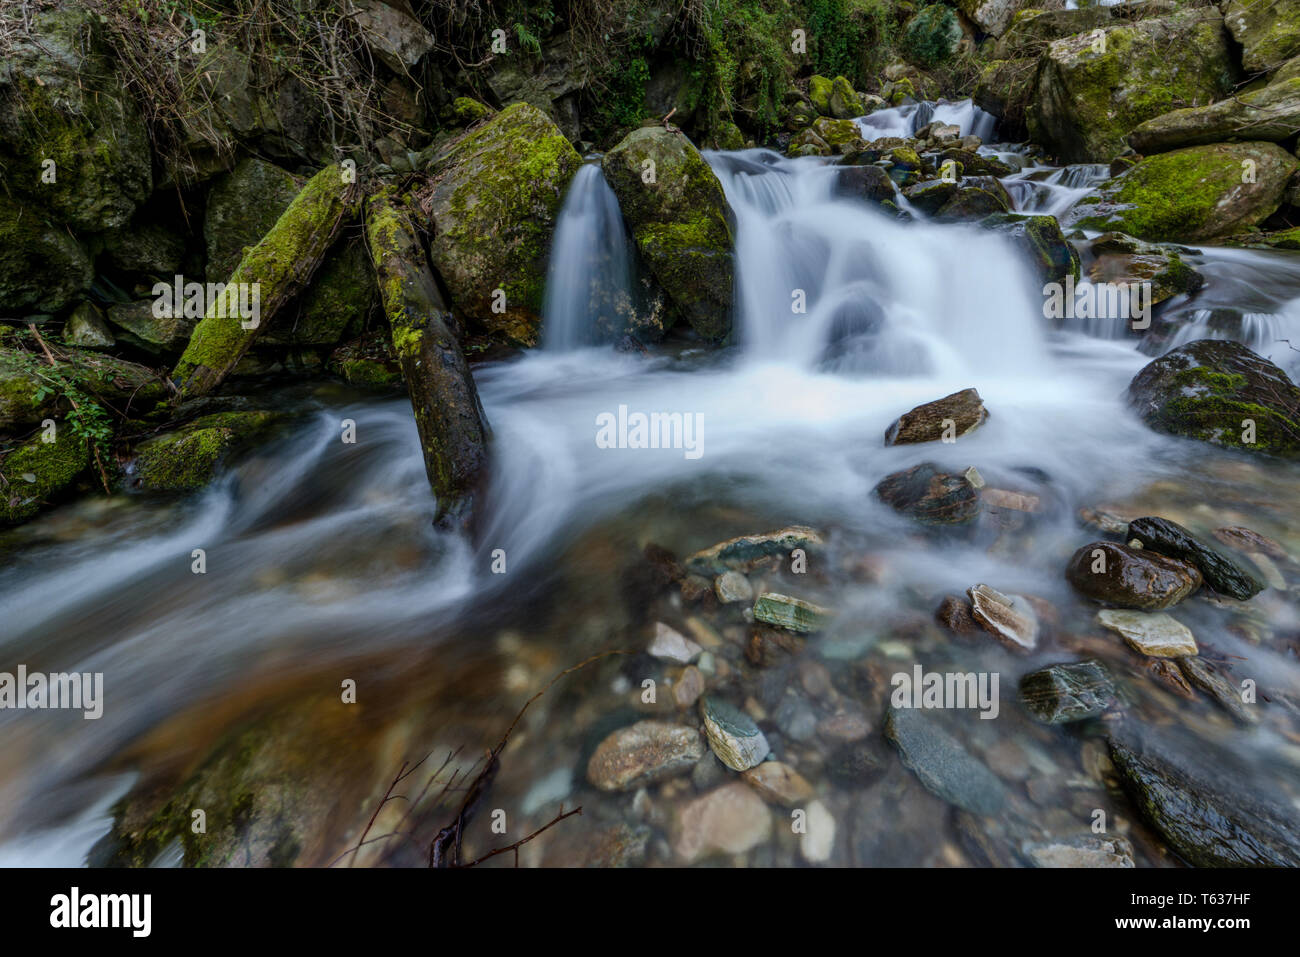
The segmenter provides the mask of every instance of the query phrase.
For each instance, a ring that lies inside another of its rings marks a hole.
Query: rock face
[[[642,259],[682,317],[707,340],[720,341],[730,334],[733,277],[732,236],[734,217],[713,170],[684,135],[661,128],[642,128],[629,134],[603,157],[602,169],[619,200],[623,215]]]
[[[1066,163],[1107,162],[1124,149],[1124,136],[1140,123],[1176,109],[1207,103],[1230,93],[1235,76],[1222,19],[1201,9],[1180,12],[1168,17],[1104,28],[1100,33],[1081,33],[1051,42],[1038,73],[1036,89],[1028,111],[1029,132],[1034,140],[1043,142]]]
[[[767,741],[755,722],[744,712],[722,699],[710,696],[701,699],[700,708],[710,747],[721,762],[736,771],[744,771],[754,767],[764,760],[771,751]]]
[[[1105,609],[1098,613],[1097,620],[1102,626],[1119,633],[1134,650],[1153,657],[1170,658],[1198,654],[1198,649],[1191,631],[1184,625],[1165,613],[1152,613],[1114,609]]]
[[[1144,548],[1191,563],[1199,569],[1207,585],[1216,591],[1243,601],[1250,599],[1265,587],[1233,560],[1211,545],[1197,538],[1183,526],[1163,518],[1147,517],[1130,522],[1128,529],[1129,539],[1137,539]]]
[[[1300,76],[1208,105],[1172,111],[1138,125],[1128,136],[1128,143],[1140,153],[1156,153],[1183,147],[1230,141],[1263,141],[1282,142],[1292,137],[1300,126]]]
[[[1277,787],[1229,751],[1199,739],[1191,743],[1126,728],[1110,739],[1110,755],[1125,789],[1141,815],[1187,863],[1197,867],[1300,866],[1300,814],[1271,797]]]
[[[986,815],[999,813],[1006,801],[1006,791],[1000,780],[981,762],[969,754],[963,746],[933,719],[916,710],[895,708],[890,710],[885,725],[885,735],[897,748],[905,765],[914,772],[927,789],[946,801],[972,813]]]
[[[994,37],[1002,36],[1018,9],[1024,4],[1024,0],[959,0],[958,7],[966,16],[984,32]]]
[[[1073,245],[1066,240],[1056,217],[1049,215],[1029,215],[1009,212],[993,214],[980,221],[979,225],[1006,235],[1034,266],[1037,275],[1044,283],[1051,282],[1063,283],[1068,275],[1077,280],[1080,274],[1080,258]]]
[[[890,176],[883,168],[873,165],[848,165],[840,168],[837,172],[835,190],[836,196],[849,196],[861,199],[873,204],[883,206],[888,203],[896,211],[897,190]]]
[[[232,171],[216,180],[209,191],[205,212],[203,229],[207,255],[206,277],[212,281],[227,281],[238,265],[246,247],[252,247],[267,234],[301,189],[302,181],[286,170],[257,158],[246,158],[238,163]]]
[[[695,728],[658,721],[641,721],[613,733],[600,742],[589,760],[587,768],[587,779],[599,789],[607,791],[626,791],[687,773],[705,754],[704,743]]]
[[[88,254],[64,228],[59,228],[46,212],[34,206],[24,206],[0,194],[0,300],[9,310],[57,312],[88,289],[94,276],[94,269]]]
[[[581,165],[581,158],[547,115],[528,103],[516,103],[449,143],[434,148],[421,162],[431,179],[423,206],[431,228],[430,257],[449,291],[456,312],[475,320],[486,328],[524,346],[537,343],[551,236],[568,184]]]
[[[1069,723],[1097,716],[1104,712],[1114,698],[1114,687],[1107,669],[1100,661],[1090,660],[1070,664],[1056,665],[1025,675],[1020,681],[1020,700],[1028,712],[1038,721],[1049,724]]]
[[[1124,608],[1147,609],[1163,609],[1174,605],[1199,587],[1203,579],[1196,567],[1183,561],[1109,542],[1095,542],[1081,548],[1074,553],[1067,568],[1066,577],[1075,588],[1089,598]]]
[[[1151,241],[1196,242],[1223,237],[1255,226],[1273,214],[1282,203],[1287,184],[1300,164],[1276,143],[1244,142],[1192,147],[1147,157],[1080,200],[1067,216],[1068,226],[1105,231],[1116,230]]]
[[[1224,9],[1226,25],[1233,37],[1242,47],[1242,66],[1250,73],[1263,72],[1300,53],[1300,3],[1295,0],[1255,0],[1229,0]]]
[[[1216,340],[1199,340],[1173,350],[1144,367],[1132,380],[1127,394],[1131,405],[1146,424],[1157,431],[1193,438],[1229,448],[1289,458],[1300,458],[1300,390],[1280,368],[1236,342]]]
[[[887,505],[925,525],[938,526],[961,525],[970,523],[978,516],[980,509],[979,493],[964,476],[942,472],[933,463],[923,463],[910,469],[889,475],[875,487],[874,494]]]
[[[904,414],[889,427],[885,435],[885,445],[909,444],[947,439],[951,441],[976,429],[989,417],[977,389],[970,388],[919,406]]]

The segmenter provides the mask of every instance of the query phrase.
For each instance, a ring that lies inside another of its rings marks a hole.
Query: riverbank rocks
[[[933,463],[923,463],[911,468],[886,476],[874,489],[875,496],[890,507],[922,524],[932,526],[949,526],[970,524],[979,515],[981,505],[979,492],[964,476],[943,472]]]
[[[0,298],[7,310],[57,312],[89,289],[95,273],[90,257],[78,242],[38,207],[21,205],[0,194]]]
[[[772,832],[772,816],[763,800],[752,788],[740,781],[734,781],[716,788],[685,805],[678,814],[674,827],[673,850],[683,863],[689,864],[716,854],[742,854],[768,841]]]
[[[931,792],[953,805],[978,815],[991,815],[1002,811],[1007,798],[1004,786],[986,765],[971,755],[960,742],[940,726],[937,720],[917,710],[890,708],[884,728],[885,736],[898,750],[903,762]]]
[[[1066,239],[1055,216],[1001,212],[989,216],[980,221],[978,225],[1005,235],[1031,263],[1039,279],[1043,282],[1063,283],[1071,275],[1076,281],[1080,275],[1080,260],[1077,250]]]
[[[837,167],[834,191],[836,196],[856,198],[883,208],[889,212],[897,214],[897,190],[887,171],[880,166],[872,165],[854,164]]]
[[[160,376],[145,366],[92,351],[64,347],[61,351],[60,372],[80,390],[111,404],[125,415],[139,416],[151,411],[166,395],[165,385]],[[18,432],[38,426],[45,419],[66,413],[71,407],[64,397],[48,388],[48,384],[40,373],[47,362],[33,341],[30,350],[0,346],[0,433]]]
[[[596,787],[604,791],[627,791],[687,773],[705,754],[704,742],[696,728],[659,721],[645,720],[615,731],[600,742],[588,761],[587,778]]]
[[[978,584],[968,590],[972,619],[1013,651],[1032,652],[1037,646],[1040,629],[1038,617],[1028,600],[1020,596],[1006,595],[984,584]]]
[[[717,342],[729,336],[733,283],[732,236],[734,217],[716,175],[684,134],[659,127],[648,127],[633,131],[603,157],[602,168],[619,201],[624,219],[642,258],[679,313],[703,338]]]
[[[1199,569],[1206,584],[1215,591],[1243,601],[1248,600],[1265,587],[1239,565],[1212,545],[1196,537],[1184,527],[1167,519],[1147,516],[1131,522],[1128,527],[1128,538],[1138,540],[1144,548],[1191,563]]]
[[[1300,53],[1300,4],[1293,0],[1229,0],[1224,9],[1226,25],[1233,37],[1242,47],[1242,61],[1244,69],[1252,74],[1272,70],[1278,64]]]
[[[1055,665],[1025,675],[1021,680],[1019,690],[1021,703],[1034,719],[1045,724],[1057,724],[1075,722],[1100,715],[1109,707],[1114,698],[1114,686],[1105,665],[1095,659],[1075,663]]]
[[[825,543],[824,534],[808,526],[790,526],[769,532],[732,538],[690,555],[685,563],[689,570],[697,574],[717,575],[730,570],[745,572],[778,563],[797,549],[807,551]]]
[[[55,441],[46,443],[40,434],[4,454],[0,461],[0,526],[21,523],[36,515],[44,506],[53,502],[90,469],[92,461],[91,450],[85,441],[65,426],[60,428]]]
[[[228,457],[270,436],[281,417],[269,412],[239,411],[204,416],[175,431],[141,443],[135,450],[135,457],[127,472],[129,486],[145,491],[182,492],[197,490],[210,482],[219,467]]]
[[[1300,390],[1280,368],[1237,342],[1222,340],[1199,340],[1172,350],[1144,367],[1129,384],[1128,399],[1140,418],[1154,430],[1195,439],[1228,448],[1292,459],[1300,458]]]
[[[1124,727],[1109,740],[1110,756],[1123,786],[1142,818],[1162,835],[1171,848],[1189,864],[1199,867],[1300,866],[1300,814],[1277,794],[1276,776],[1287,772],[1270,767],[1267,776],[1227,748],[1218,747],[1201,738],[1189,740],[1180,736]]]
[[[1094,600],[1126,608],[1146,610],[1168,608],[1196,590],[1202,582],[1201,574],[1194,566],[1176,559],[1110,542],[1094,542],[1077,550],[1072,557],[1066,571],[1067,580],[1082,594]]]
[[[768,802],[787,807],[798,807],[814,797],[814,790],[807,780],[792,767],[779,761],[765,761],[743,773],[743,779]]]
[[[945,440],[950,442],[973,431],[987,420],[988,413],[976,389],[970,388],[916,407],[901,416],[886,430],[885,441],[886,446]]]
[[[805,600],[773,592],[764,592],[755,601],[753,608],[753,616],[755,620],[798,633],[812,633],[824,628],[833,615],[830,610]]]
[[[1124,149],[1124,136],[1140,123],[1176,109],[1212,102],[1231,92],[1236,75],[1222,19],[1207,7],[1070,36],[1051,42],[1041,62],[1027,116],[1031,138],[1045,145],[1065,163],[1107,163]]]
[[[1024,852],[1036,868],[1135,868],[1132,844],[1124,837],[1099,836],[1090,834],[1068,839],[1047,841],[1028,845]]]
[[[1149,283],[1151,290],[1151,306],[1156,305],[1180,294],[1194,294],[1204,285],[1205,279],[1199,272],[1183,261],[1182,254],[1193,251],[1180,246],[1147,243],[1119,232],[1102,234],[1087,247],[1094,258],[1088,269],[1088,279],[1094,283]]]
[[[701,646],[690,640],[663,622],[656,622],[654,636],[647,650],[652,657],[681,664],[689,664],[699,657],[703,650]]]
[[[453,140],[429,149],[419,160],[430,181],[421,192],[421,208],[432,233],[428,251],[458,313],[476,321],[489,332],[520,345],[535,345],[540,335],[540,319],[551,237],[568,186],[583,160],[545,112],[527,103],[515,103]]]
[[[1300,76],[1231,97],[1209,105],[1176,110],[1139,124],[1127,137],[1128,142],[1139,154],[1157,153],[1183,147],[1230,141],[1264,141],[1281,142],[1291,139],[1300,127]]]
[[[756,766],[766,758],[771,751],[766,738],[755,722],[743,711],[723,699],[713,696],[706,696],[700,700],[700,712],[703,719],[709,744],[714,753],[723,764],[736,771],[745,771]]]
[[[1143,654],[1154,657],[1171,658],[1198,654],[1198,649],[1193,634],[1187,627],[1169,615],[1162,612],[1153,613],[1116,609],[1104,609],[1097,614],[1097,621],[1104,627],[1120,634],[1133,649]]]
[[[1280,207],[1290,179],[1300,166],[1294,157],[1273,142],[1243,142],[1191,147],[1147,157],[1080,199],[1067,216],[1067,226],[1100,231],[1120,231],[1139,238],[1153,241],[1196,242],[1221,238],[1257,226]]]

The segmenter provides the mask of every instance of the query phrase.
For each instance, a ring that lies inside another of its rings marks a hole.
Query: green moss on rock
[[[178,430],[141,443],[137,448],[130,481],[132,487],[149,491],[176,492],[192,491],[207,485],[230,454],[265,438],[275,425],[279,417],[272,413],[255,411],[219,413],[202,417]]]
[[[68,427],[64,426],[57,429],[55,441],[47,443],[40,434],[6,453],[0,453],[0,524],[17,524],[28,520],[72,485],[91,466],[91,455],[88,445]]]

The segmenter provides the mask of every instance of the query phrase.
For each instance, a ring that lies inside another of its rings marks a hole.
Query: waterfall
[[[967,99],[955,102],[946,101],[910,103],[891,108],[881,109],[856,120],[863,136],[868,142],[887,137],[911,137],[920,129],[934,121],[959,126],[961,136],[973,134],[987,142],[994,136],[996,120],[993,116]]]

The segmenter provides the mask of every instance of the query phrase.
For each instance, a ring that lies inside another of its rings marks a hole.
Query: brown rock
[[[661,721],[645,720],[613,732],[599,744],[588,763],[587,777],[592,784],[604,791],[626,791],[688,772],[705,755],[705,742],[695,728]]]
[[[885,435],[885,445],[912,444],[947,439],[951,441],[974,430],[989,417],[976,388],[969,388],[914,408],[900,417],[890,426]]]
[[[1146,550],[1133,548],[1109,542],[1094,542],[1079,549],[1071,558],[1066,574],[1067,580],[1081,593],[1094,600],[1126,608],[1147,609],[1168,608],[1196,590],[1202,583],[1201,573],[1194,565]]]

